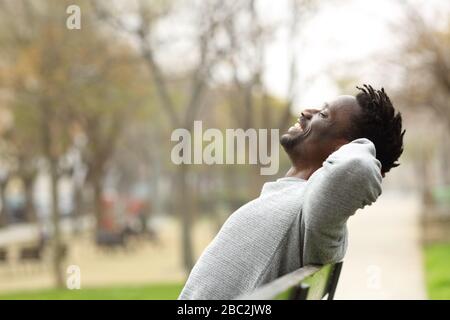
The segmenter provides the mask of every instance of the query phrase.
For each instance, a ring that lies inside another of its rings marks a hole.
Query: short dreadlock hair
[[[381,90],[375,90],[369,85],[363,85],[363,88],[355,87],[361,91],[356,96],[357,101],[361,109],[361,113],[354,117],[352,123],[351,134],[353,139],[362,138],[366,138],[374,143],[376,150],[376,157],[381,163],[381,171],[383,174],[390,171],[390,169],[399,166],[398,160],[403,151],[403,138],[405,130],[402,131],[402,117],[400,112],[396,112],[389,98],[382,87]]]

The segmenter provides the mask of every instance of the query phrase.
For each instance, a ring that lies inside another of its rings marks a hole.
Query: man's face
[[[352,117],[356,115],[360,112],[360,108],[354,96],[340,96],[335,99],[324,104],[321,109],[308,109],[304,110],[295,125],[289,128],[288,132],[282,136],[280,142],[294,163],[301,162],[315,163],[319,165],[334,151],[342,145],[349,142],[345,137],[350,127]]]

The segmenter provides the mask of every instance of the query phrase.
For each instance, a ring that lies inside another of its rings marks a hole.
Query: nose
[[[313,115],[319,112],[319,110],[315,109],[306,109],[301,112],[301,116],[309,120],[313,117]]]

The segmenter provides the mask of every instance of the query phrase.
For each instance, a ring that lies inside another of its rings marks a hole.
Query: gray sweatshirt
[[[356,210],[374,202],[381,193],[381,164],[375,157],[375,147],[368,139],[358,139],[343,146],[328,157],[321,167],[307,180],[290,177],[286,177],[265,184],[259,197],[241,207],[228,218],[217,235],[204,251],[193,268],[178,299],[233,299],[281,276],[309,264],[325,264],[342,260],[347,247],[347,234],[346,221]]]

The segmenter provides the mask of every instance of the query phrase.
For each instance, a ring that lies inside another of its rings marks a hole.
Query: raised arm
[[[381,193],[381,182],[382,178],[380,170],[381,164],[375,157],[375,148],[372,142],[366,139],[357,139],[343,146],[327,158],[322,167],[313,174],[308,181],[303,207],[304,236],[303,259],[304,264],[322,264],[336,261],[342,259],[346,249],[346,222],[349,216],[353,215],[357,209],[373,203]]]

